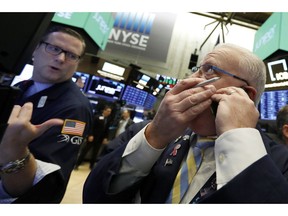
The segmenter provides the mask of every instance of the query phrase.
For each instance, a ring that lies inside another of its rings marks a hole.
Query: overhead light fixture
[[[113,79],[119,81],[124,80],[124,77],[112,74],[101,70],[98,70],[97,73],[99,73],[101,76]]]

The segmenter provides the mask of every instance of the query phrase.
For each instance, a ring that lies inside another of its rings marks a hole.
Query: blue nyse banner
[[[125,53],[125,55],[130,55],[133,57],[138,56],[144,58],[151,59],[157,61],[166,62],[168,52],[174,26],[176,18],[176,14],[168,13],[160,13],[138,12],[119,12],[117,13],[113,13],[115,20],[114,25],[111,31],[106,47],[105,52],[114,54],[118,54]]]

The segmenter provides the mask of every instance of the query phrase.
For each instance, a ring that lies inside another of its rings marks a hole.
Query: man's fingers
[[[61,125],[63,125],[64,121],[61,119],[52,119],[48,120],[45,122],[39,125],[35,125],[35,127],[38,129],[38,133],[42,134],[43,133],[50,128],[54,126]]]
[[[21,109],[21,106],[17,105],[14,105],[13,109],[12,110],[9,118],[8,123],[14,122],[17,118]]]

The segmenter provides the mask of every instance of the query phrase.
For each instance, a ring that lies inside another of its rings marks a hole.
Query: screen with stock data
[[[260,117],[261,120],[276,120],[277,114],[280,108],[287,104],[288,102],[288,90],[279,90],[277,91],[268,91],[264,92],[262,96],[261,95],[261,100],[259,105]]]

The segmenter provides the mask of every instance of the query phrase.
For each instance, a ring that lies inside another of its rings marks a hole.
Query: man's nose
[[[63,52],[59,53],[57,56],[56,54],[56,59],[63,62],[66,60],[66,56],[65,52]]]
[[[199,70],[193,74],[193,77],[201,78],[206,79],[205,74],[200,70]]]

